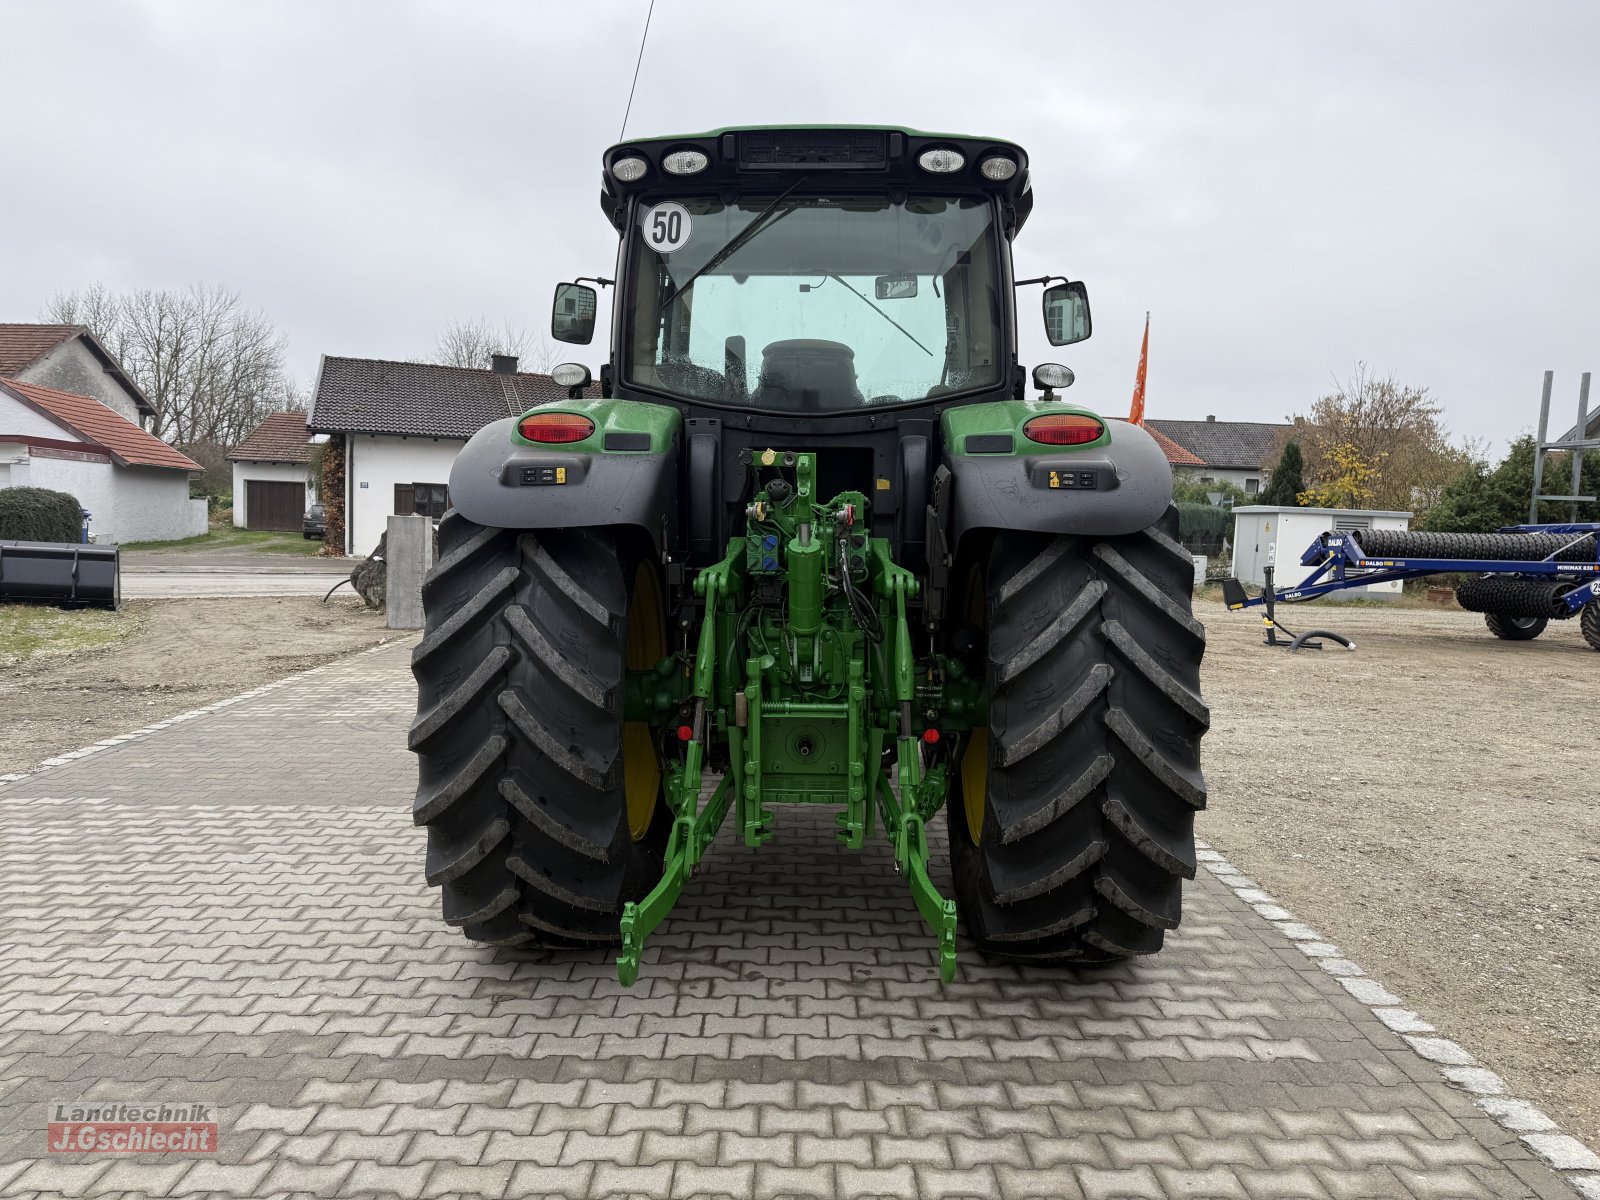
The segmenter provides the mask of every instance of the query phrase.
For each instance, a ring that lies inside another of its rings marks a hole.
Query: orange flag
[[[1142,426],[1144,421],[1145,395],[1149,326],[1149,312],[1146,313],[1146,323],[1138,366],[1129,419],[1130,423],[1136,426]]]

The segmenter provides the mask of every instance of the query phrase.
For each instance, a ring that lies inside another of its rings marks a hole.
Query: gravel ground
[[[1264,647],[1259,616],[1201,605],[1209,637],[1204,679],[1214,722],[1204,750],[1212,807],[1201,820],[1199,833],[1441,1028],[1510,1080],[1515,1094],[1537,1101],[1570,1131],[1594,1144],[1600,1140],[1600,816],[1592,785],[1600,759],[1600,728],[1590,707],[1600,686],[1600,655],[1585,646],[1574,621],[1555,623],[1533,643],[1500,642],[1487,633],[1481,616],[1460,611],[1319,605],[1282,611],[1294,630],[1323,626],[1355,639],[1357,651],[1288,652]]]
[[[200,706],[399,635],[385,627],[383,614],[370,611],[347,591],[327,604],[308,598],[131,601],[116,614],[78,613],[65,615],[118,622],[120,637],[109,645],[63,654],[45,654],[0,666],[0,773],[30,768],[42,759]]]

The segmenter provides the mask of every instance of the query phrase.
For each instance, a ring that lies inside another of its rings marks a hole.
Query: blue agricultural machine
[[[1332,531],[1319,535],[1301,557],[1301,565],[1313,570],[1298,586],[1280,589],[1273,586],[1272,568],[1267,568],[1263,593],[1251,598],[1237,578],[1223,581],[1224,600],[1230,610],[1264,607],[1268,645],[1319,649],[1324,638],[1353,649],[1348,639],[1321,629],[1295,636],[1275,619],[1275,604],[1301,602],[1348,588],[1442,574],[1467,574],[1474,576],[1456,589],[1456,601],[1465,609],[1483,613],[1489,631],[1502,640],[1525,641],[1538,637],[1551,621],[1578,617],[1587,645],[1600,652],[1600,523],[1510,525],[1490,534],[1376,530]],[[1286,642],[1276,638],[1279,631],[1291,638]]]

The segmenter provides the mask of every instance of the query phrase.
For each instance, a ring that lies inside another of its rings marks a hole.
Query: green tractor
[[[610,353],[594,387],[583,365],[553,370],[570,397],[484,427],[454,463],[437,564],[424,585],[426,632],[413,657],[420,706],[409,739],[421,762],[414,820],[428,828],[427,881],[441,888],[444,920],[475,941],[575,948],[620,945],[619,978],[635,980],[644,939],[664,920],[724,823],[750,847],[770,840],[780,805],[829,805],[845,848],[882,836],[934,936],[942,978],[954,975],[957,921],[987,957],[1079,964],[1153,952],[1180,920],[1181,880],[1195,874],[1194,814],[1206,801],[1198,747],[1209,717],[1199,692],[1204,630],[1191,613],[1192,561],[1179,542],[1166,456],[1146,431],[1058,400],[1072,373],[1054,363],[1026,372],[1016,361],[1017,289],[1042,284],[1045,331],[1054,346],[1088,338],[1091,313],[1082,283],[1013,277],[1011,245],[1033,206],[1025,151],[1010,142],[871,127],[734,129],[619,144],[605,153],[601,207],[621,238],[613,287]],[[562,342],[591,341],[598,293],[582,280],[557,287],[552,332]],[[954,900],[930,877],[928,823],[945,810]]]

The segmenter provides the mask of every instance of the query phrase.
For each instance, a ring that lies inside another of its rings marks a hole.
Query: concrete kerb
[[[1400,1036],[1417,1055],[1437,1068],[1448,1084],[1471,1095],[1477,1107],[1567,1179],[1585,1200],[1600,1200],[1600,1155],[1574,1136],[1561,1131],[1554,1120],[1530,1102],[1508,1096],[1509,1088],[1500,1076],[1480,1065],[1470,1052],[1452,1040],[1436,1035],[1436,1029],[1310,926],[1301,921],[1206,842],[1197,842],[1197,857],[1201,865],[1340,984],[1355,999],[1367,1007],[1377,1019]]]
[[[138,741],[177,725],[193,720],[275,691],[327,671],[352,658],[377,652],[405,638],[406,634],[397,634],[357,651],[341,655],[319,666],[295,673],[190,711],[184,712],[127,733],[103,739],[90,745],[45,759],[34,766],[20,772],[0,773],[0,787],[32,778],[79,760],[128,743]]]

